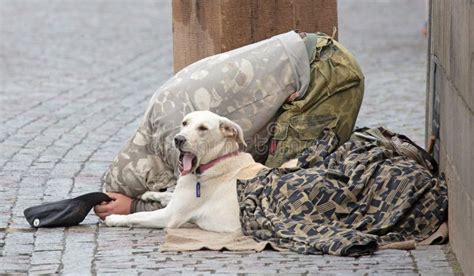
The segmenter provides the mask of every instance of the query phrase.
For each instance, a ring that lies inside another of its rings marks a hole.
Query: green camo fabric
[[[281,247],[305,254],[329,254],[347,256],[359,256],[373,253],[380,245],[407,240],[423,240],[433,234],[447,218],[448,199],[446,182],[436,171],[437,164],[427,153],[405,137],[380,128],[356,131],[352,139],[338,147],[339,139],[333,130],[326,129],[312,145],[298,156],[297,167],[288,169],[278,168],[261,170],[255,178],[237,182],[237,186],[243,232],[259,240],[269,241]]]
[[[268,157],[265,164],[270,167],[276,167],[293,158],[311,144],[315,138],[319,136],[324,128],[333,129],[340,138],[340,142],[343,143],[348,140],[354,127],[363,97],[364,89],[364,76],[358,64],[350,52],[339,43],[324,33],[308,34],[305,43],[311,42],[316,35],[316,47],[310,58],[310,73],[311,77],[308,89],[303,98],[283,105],[283,111],[271,128],[273,132],[273,139],[270,143]]]

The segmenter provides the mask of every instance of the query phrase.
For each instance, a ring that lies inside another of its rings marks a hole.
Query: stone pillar
[[[435,154],[440,163],[440,171],[445,173],[449,188],[449,235],[450,242],[465,275],[474,275],[474,138],[474,0],[437,0],[431,1],[430,18],[430,37],[427,115],[427,141],[432,136],[436,138],[434,150]]]
[[[175,73],[187,65],[205,57],[227,51],[268,38],[272,36],[292,30],[298,30],[306,32],[315,32],[319,31],[332,34],[333,28],[337,26],[337,0],[209,0],[173,0],[172,4],[173,12],[173,49],[174,67]]]

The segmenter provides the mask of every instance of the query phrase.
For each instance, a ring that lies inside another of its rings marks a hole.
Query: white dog
[[[173,193],[148,192],[142,195],[142,199],[160,201],[163,205],[167,204],[165,208],[150,212],[143,212],[126,215],[111,215],[105,218],[105,223],[109,226],[136,226],[158,228],[178,228],[184,224],[190,222],[205,230],[217,232],[232,232],[240,230],[239,211],[236,186],[236,179],[248,179],[254,177],[261,169],[266,168],[262,164],[256,163],[250,154],[239,152],[239,143],[245,144],[243,137],[243,132],[239,125],[225,118],[208,111],[196,111],[185,116],[182,122],[181,130],[175,137],[176,147],[180,150],[181,174]]]

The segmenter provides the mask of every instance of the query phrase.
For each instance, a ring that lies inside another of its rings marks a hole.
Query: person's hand
[[[132,201],[131,197],[118,193],[107,193],[108,196],[114,200],[107,202],[103,202],[93,208],[95,213],[100,219],[104,220],[108,216],[112,214],[117,214],[126,215],[130,213],[130,209]]]

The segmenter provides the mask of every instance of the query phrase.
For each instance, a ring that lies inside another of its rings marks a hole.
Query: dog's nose
[[[174,140],[176,148],[181,149],[181,148],[184,144],[186,142],[186,138],[185,137],[181,135],[176,135],[178,136],[175,136]]]

